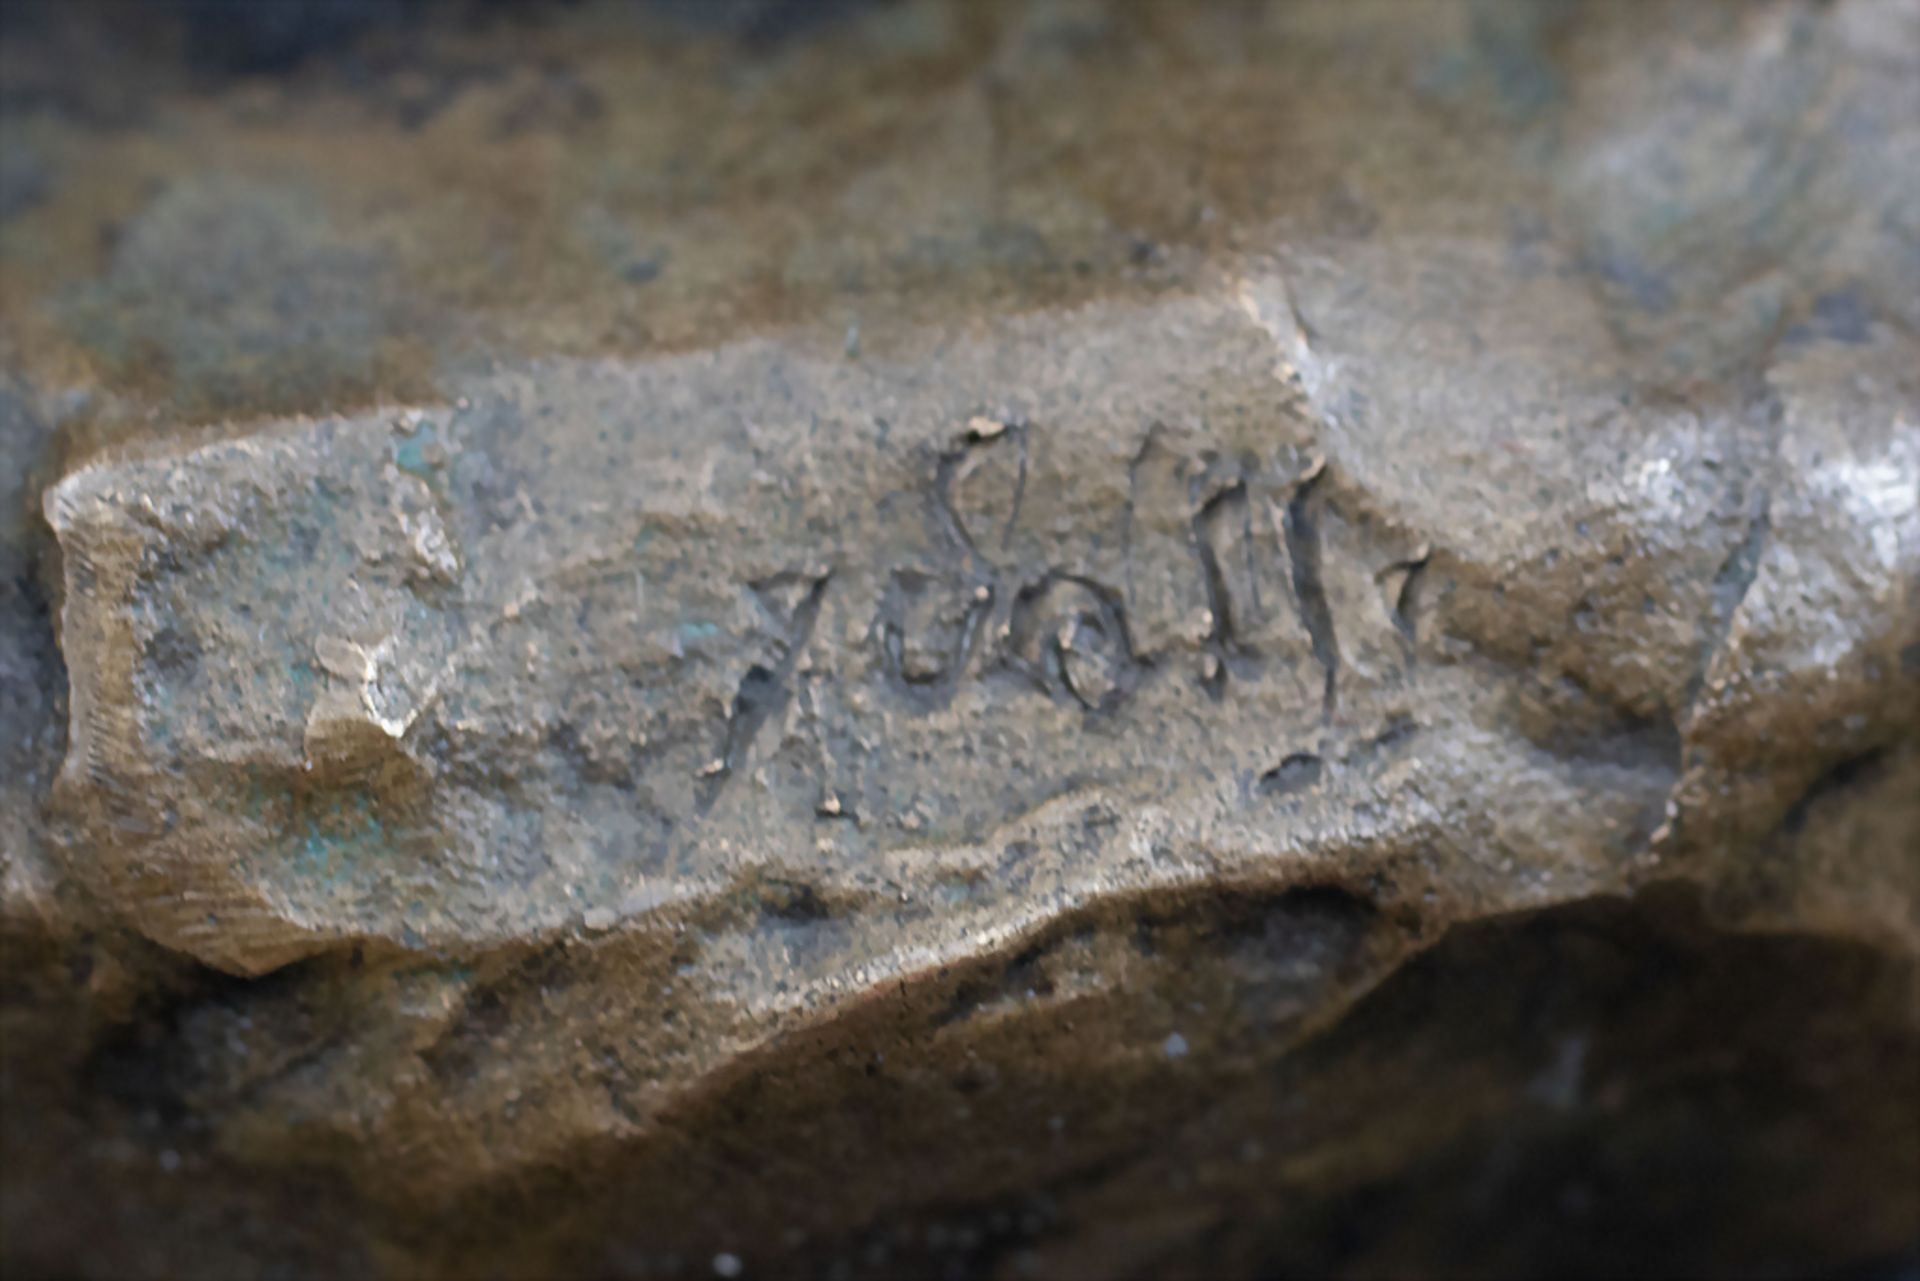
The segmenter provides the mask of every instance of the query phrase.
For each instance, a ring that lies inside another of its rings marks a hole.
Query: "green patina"
[[[391,842],[384,822],[373,812],[371,801],[365,794],[358,794],[301,817],[294,839],[291,867],[302,876],[332,890],[352,881],[389,851]]]
[[[703,620],[695,620],[679,624],[679,633],[683,642],[693,642],[719,635],[722,629],[716,624]]]
[[[433,424],[422,422],[412,436],[403,438],[396,444],[393,453],[394,464],[401,470],[425,480],[433,480],[435,468],[427,461],[426,447],[438,440]]]

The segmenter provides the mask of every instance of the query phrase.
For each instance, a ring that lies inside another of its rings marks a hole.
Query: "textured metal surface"
[[[711,23],[665,8],[332,10],[305,32],[36,8],[0,55],[0,458],[12,486],[0,554],[0,922],[8,945],[6,1250],[30,1271],[636,1276],[759,1270],[930,1275],[1802,1270],[1873,1262],[1920,1242],[1920,1005],[1920,753],[1920,19],[1910,5],[747,5]]]

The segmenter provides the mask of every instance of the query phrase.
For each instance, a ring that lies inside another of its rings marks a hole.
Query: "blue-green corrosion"
[[[426,452],[427,446],[437,441],[437,435],[432,422],[421,422],[413,435],[398,440],[393,451],[393,460],[396,467],[423,480],[431,480],[434,476],[434,467],[427,461]]]
[[[301,876],[331,890],[351,882],[369,868],[383,861],[392,848],[386,824],[373,811],[371,801],[364,793],[340,800],[323,812],[303,814],[293,839],[292,869]]]

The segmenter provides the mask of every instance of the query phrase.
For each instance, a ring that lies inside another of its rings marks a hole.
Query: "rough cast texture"
[[[241,31],[213,64],[121,59],[86,11],[43,11],[7,44],[1,465],[20,478],[0,555],[0,926],[6,938],[4,1260],[54,1275],[1144,1274],[1771,1272],[1891,1266],[1920,1235],[1920,16],[1890,0],[1824,6],[746,6],[730,34],[591,7],[531,26],[331,17],[317,61],[261,81]]]

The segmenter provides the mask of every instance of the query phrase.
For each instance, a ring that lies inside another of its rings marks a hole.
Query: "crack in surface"
[[[1742,536],[1717,571],[1711,585],[1709,609],[1699,628],[1699,658],[1686,690],[1685,703],[1690,708],[1698,702],[1713,664],[1725,645],[1732,623],[1758,575],[1759,567],[1771,529],[1771,496],[1769,490],[1762,489]]]

